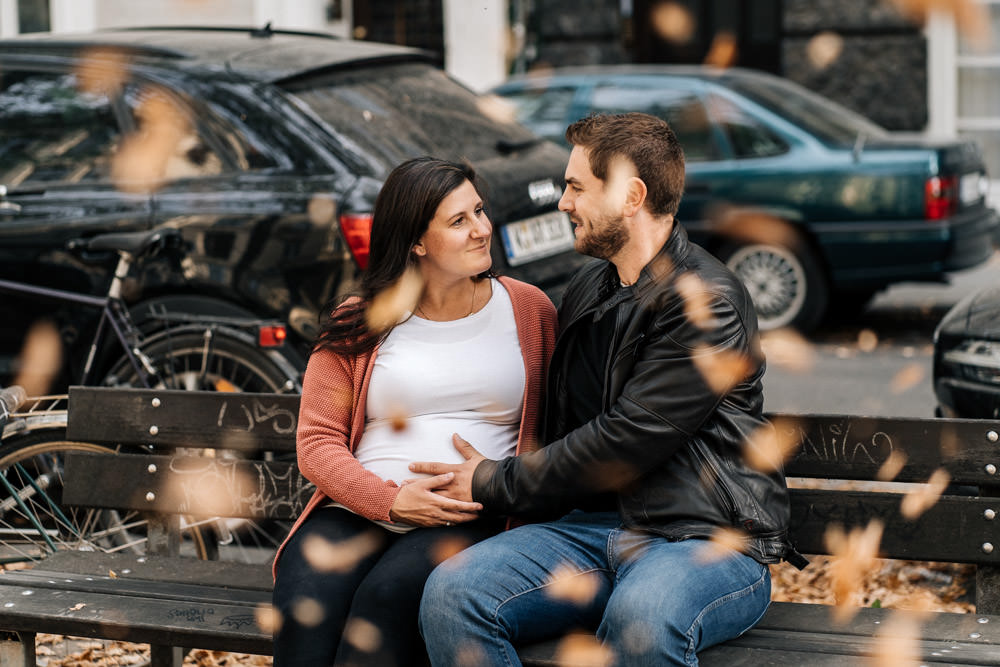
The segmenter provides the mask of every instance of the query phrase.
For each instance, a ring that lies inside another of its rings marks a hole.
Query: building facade
[[[413,45],[441,53],[446,70],[475,90],[485,90],[502,81],[509,73],[562,65],[632,62],[697,63],[717,59],[720,46],[728,47],[728,64],[757,68],[789,78],[857,110],[887,128],[949,137],[965,135],[979,142],[996,185],[992,191],[995,201],[1000,193],[1000,59],[1000,0],[978,0],[994,39],[976,42],[949,12],[916,17],[902,15],[898,1],[873,0],[479,0],[183,0],[0,0],[0,36],[48,30],[63,32],[108,27],[187,24],[261,26],[270,21],[274,28],[329,31],[340,36]]]

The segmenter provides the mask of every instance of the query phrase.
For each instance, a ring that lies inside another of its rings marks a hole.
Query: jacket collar
[[[669,284],[677,271],[677,267],[684,264],[689,253],[690,247],[686,230],[675,219],[670,235],[656,256],[642,269],[634,287],[634,295],[641,296],[655,286]],[[573,309],[572,321],[591,310],[611,296],[620,286],[620,279],[615,265],[609,261],[604,261],[601,268],[592,274],[591,286],[585,286],[580,296],[580,300]]]

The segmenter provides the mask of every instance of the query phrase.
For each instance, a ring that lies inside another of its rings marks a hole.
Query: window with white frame
[[[985,7],[989,22],[989,39],[977,41],[959,32],[957,40],[957,101],[955,125],[959,135],[976,141],[982,150],[989,175],[994,182],[1000,180],[1000,19],[1000,0],[979,0]]]

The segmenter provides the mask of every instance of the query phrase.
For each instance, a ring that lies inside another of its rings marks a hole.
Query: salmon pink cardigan
[[[363,467],[353,454],[364,432],[367,392],[378,349],[351,358],[321,348],[311,355],[304,377],[297,428],[297,457],[300,473],[318,487],[278,551],[274,561],[273,572],[288,540],[316,508],[332,500],[369,519],[390,521],[389,512],[401,487],[391,481],[385,481]],[[525,370],[525,389],[516,454],[538,449],[540,411],[547,368],[555,344],[557,321],[555,307],[541,290],[526,283],[501,276],[500,281],[510,294]]]

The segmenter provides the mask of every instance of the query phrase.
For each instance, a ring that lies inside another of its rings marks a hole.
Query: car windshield
[[[756,76],[725,76],[725,83],[729,88],[767,108],[792,123],[808,131],[826,144],[839,147],[848,147],[854,145],[860,135],[867,139],[888,136],[886,130],[862,116],[832,101],[779,78]]]
[[[373,157],[384,171],[411,156],[426,154],[452,159],[466,159],[473,162],[491,158],[511,148],[530,144],[538,139],[515,121],[513,111],[505,105],[490,106],[488,97],[479,97],[436,68],[423,64],[398,65],[360,68],[313,78],[285,88],[291,95],[312,110],[318,118],[357,150],[356,159],[370,164]]]

